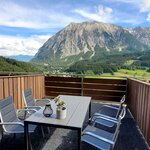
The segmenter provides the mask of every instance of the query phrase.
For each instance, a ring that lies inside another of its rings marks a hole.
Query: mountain
[[[142,43],[150,46],[150,28],[148,27],[137,27],[133,29],[133,33],[132,33],[136,38],[137,39],[142,42]]]
[[[31,61],[34,62],[44,62],[49,63],[52,65],[72,65],[72,64],[81,60],[91,59],[95,57],[96,58],[100,58],[98,57],[102,55],[102,53],[118,53],[129,52],[142,51],[149,50],[150,48],[150,37],[150,28],[126,28],[112,24],[104,23],[94,21],[92,22],[74,23],[70,23],[67,27],[57,33],[46,41],[44,44],[38,51]]]
[[[13,59],[7,58],[0,56],[0,71],[1,73],[6,72],[40,72],[40,70],[30,63],[25,62],[17,61]]]
[[[10,58],[20,61],[28,62],[34,57],[30,55],[14,55],[12,56],[7,57]]]

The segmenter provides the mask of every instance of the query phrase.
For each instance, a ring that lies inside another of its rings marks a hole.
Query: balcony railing
[[[33,96],[37,98],[41,98],[45,96],[44,86],[45,88],[44,81],[44,76],[42,75],[22,75],[20,76],[0,76],[0,99],[2,99],[8,96],[13,96],[15,106],[17,107],[15,108],[22,108],[24,106],[24,102],[22,96],[22,91],[28,88],[32,88],[33,92]]]
[[[91,96],[93,100],[119,101],[122,95],[126,94],[127,100],[127,104],[130,109],[142,132],[149,145],[150,145],[150,89],[150,84],[133,79],[96,79],[79,77],[44,77],[44,75],[30,75],[26,76],[20,75],[22,76],[0,76],[0,100],[10,95],[14,96],[14,103],[17,108],[22,108],[24,105],[22,97],[22,91],[28,88],[32,88],[33,92],[33,96],[36,98],[41,98],[45,96],[55,97],[60,94],[76,95]]]
[[[45,77],[45,92],[46,96],[49,96],[54,97],[60,94],[75,95],[88,96],[92,97],[93,100],[98,100],[115,101],[119,101],[121,97],[125,94],[126,94],[126,79],[120,79],[122,80],[114,79],[96,79],[92,78],[76,77]]]
[[[143,134],[149,145],[150,145],[150,83],[148,83],[133,79],[128,79],[127,82],[127,103],[129,108],[137,123]]]

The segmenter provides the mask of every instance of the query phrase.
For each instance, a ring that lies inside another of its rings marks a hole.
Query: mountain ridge
[[[48,39],[38,51],[36,55],[33,57],[32,62],[46,62],[57,65],[56,64],[56,63],[61,64],[63,63],[67,65],[70,65],[82,59],[91,59],[95,54],[95,49],[97,45],[100,49],[103,49],[108,52],[116,52],[137,51],[137,50],[142,51],[149,50],[150,48],[150,28],[141,27],[133,28],[126,28],[112,24],[106,23],[102,23],[95,21],[92,22],[75,23],[71,23],[63,29],[55,34],[55,35]],[[71,57],[75,57],[72,59],[71,61]],[[148,30],[149,32],[146,31]]]

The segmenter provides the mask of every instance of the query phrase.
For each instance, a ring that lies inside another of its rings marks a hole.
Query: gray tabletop
[[[89,107],[91,101],[91,97],[80,96],[76,96],[60,95],[60,99],[64,100],[66,104],[67,111],[67,115],[65,119],[57,119],[56,116],[56,105],[54,101],[51,102],[52,110],[53,108],[53,113],[51,117],[44,117],[43,112],[44,107],[40,110],[33,114],[28,118],[25,121],[25,122],[37,124],[44,124],[56,126],[70,127],[77,128],[82,128],[85,117]]]

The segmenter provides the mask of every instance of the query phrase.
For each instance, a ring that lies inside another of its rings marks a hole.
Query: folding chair
[[[119,121],[112,120],[113,123],[116,123],[116,127],[114,133],[111,133],[105,130],[103,130],[99,128],[93,127],[95,126],[88,125],[85,129],[82,134],[81,141],[82,141],[91,145],[99,149],[104,150],[109,150],[114,148],[119,132],[120,124],[121,126],[121,121],[125,116],[126,112],[126,108],[124,106],[123,110],[125,110],[119,115],[118,120]]]
[[[24,123],[19,120],[16,113],[17,111],[14,106],[13,100],[12,96],[10,96],[4,99],[0,100],[0,121],[1,119],[0,125],[1,125],[3,130],[2,133],[2,138],[3,136],[3,132],[5,132],[9,134],[11,134],[11,133],[15,135],[15,134],[20,133],[24,133]],[[33,133],[36,127],[35,125],[30,125],[29,128],[29,133]],[[25,111],[30,111],[28,110],[22,110]],[[31,141],[30,143],[30,148],[31,146]]]

